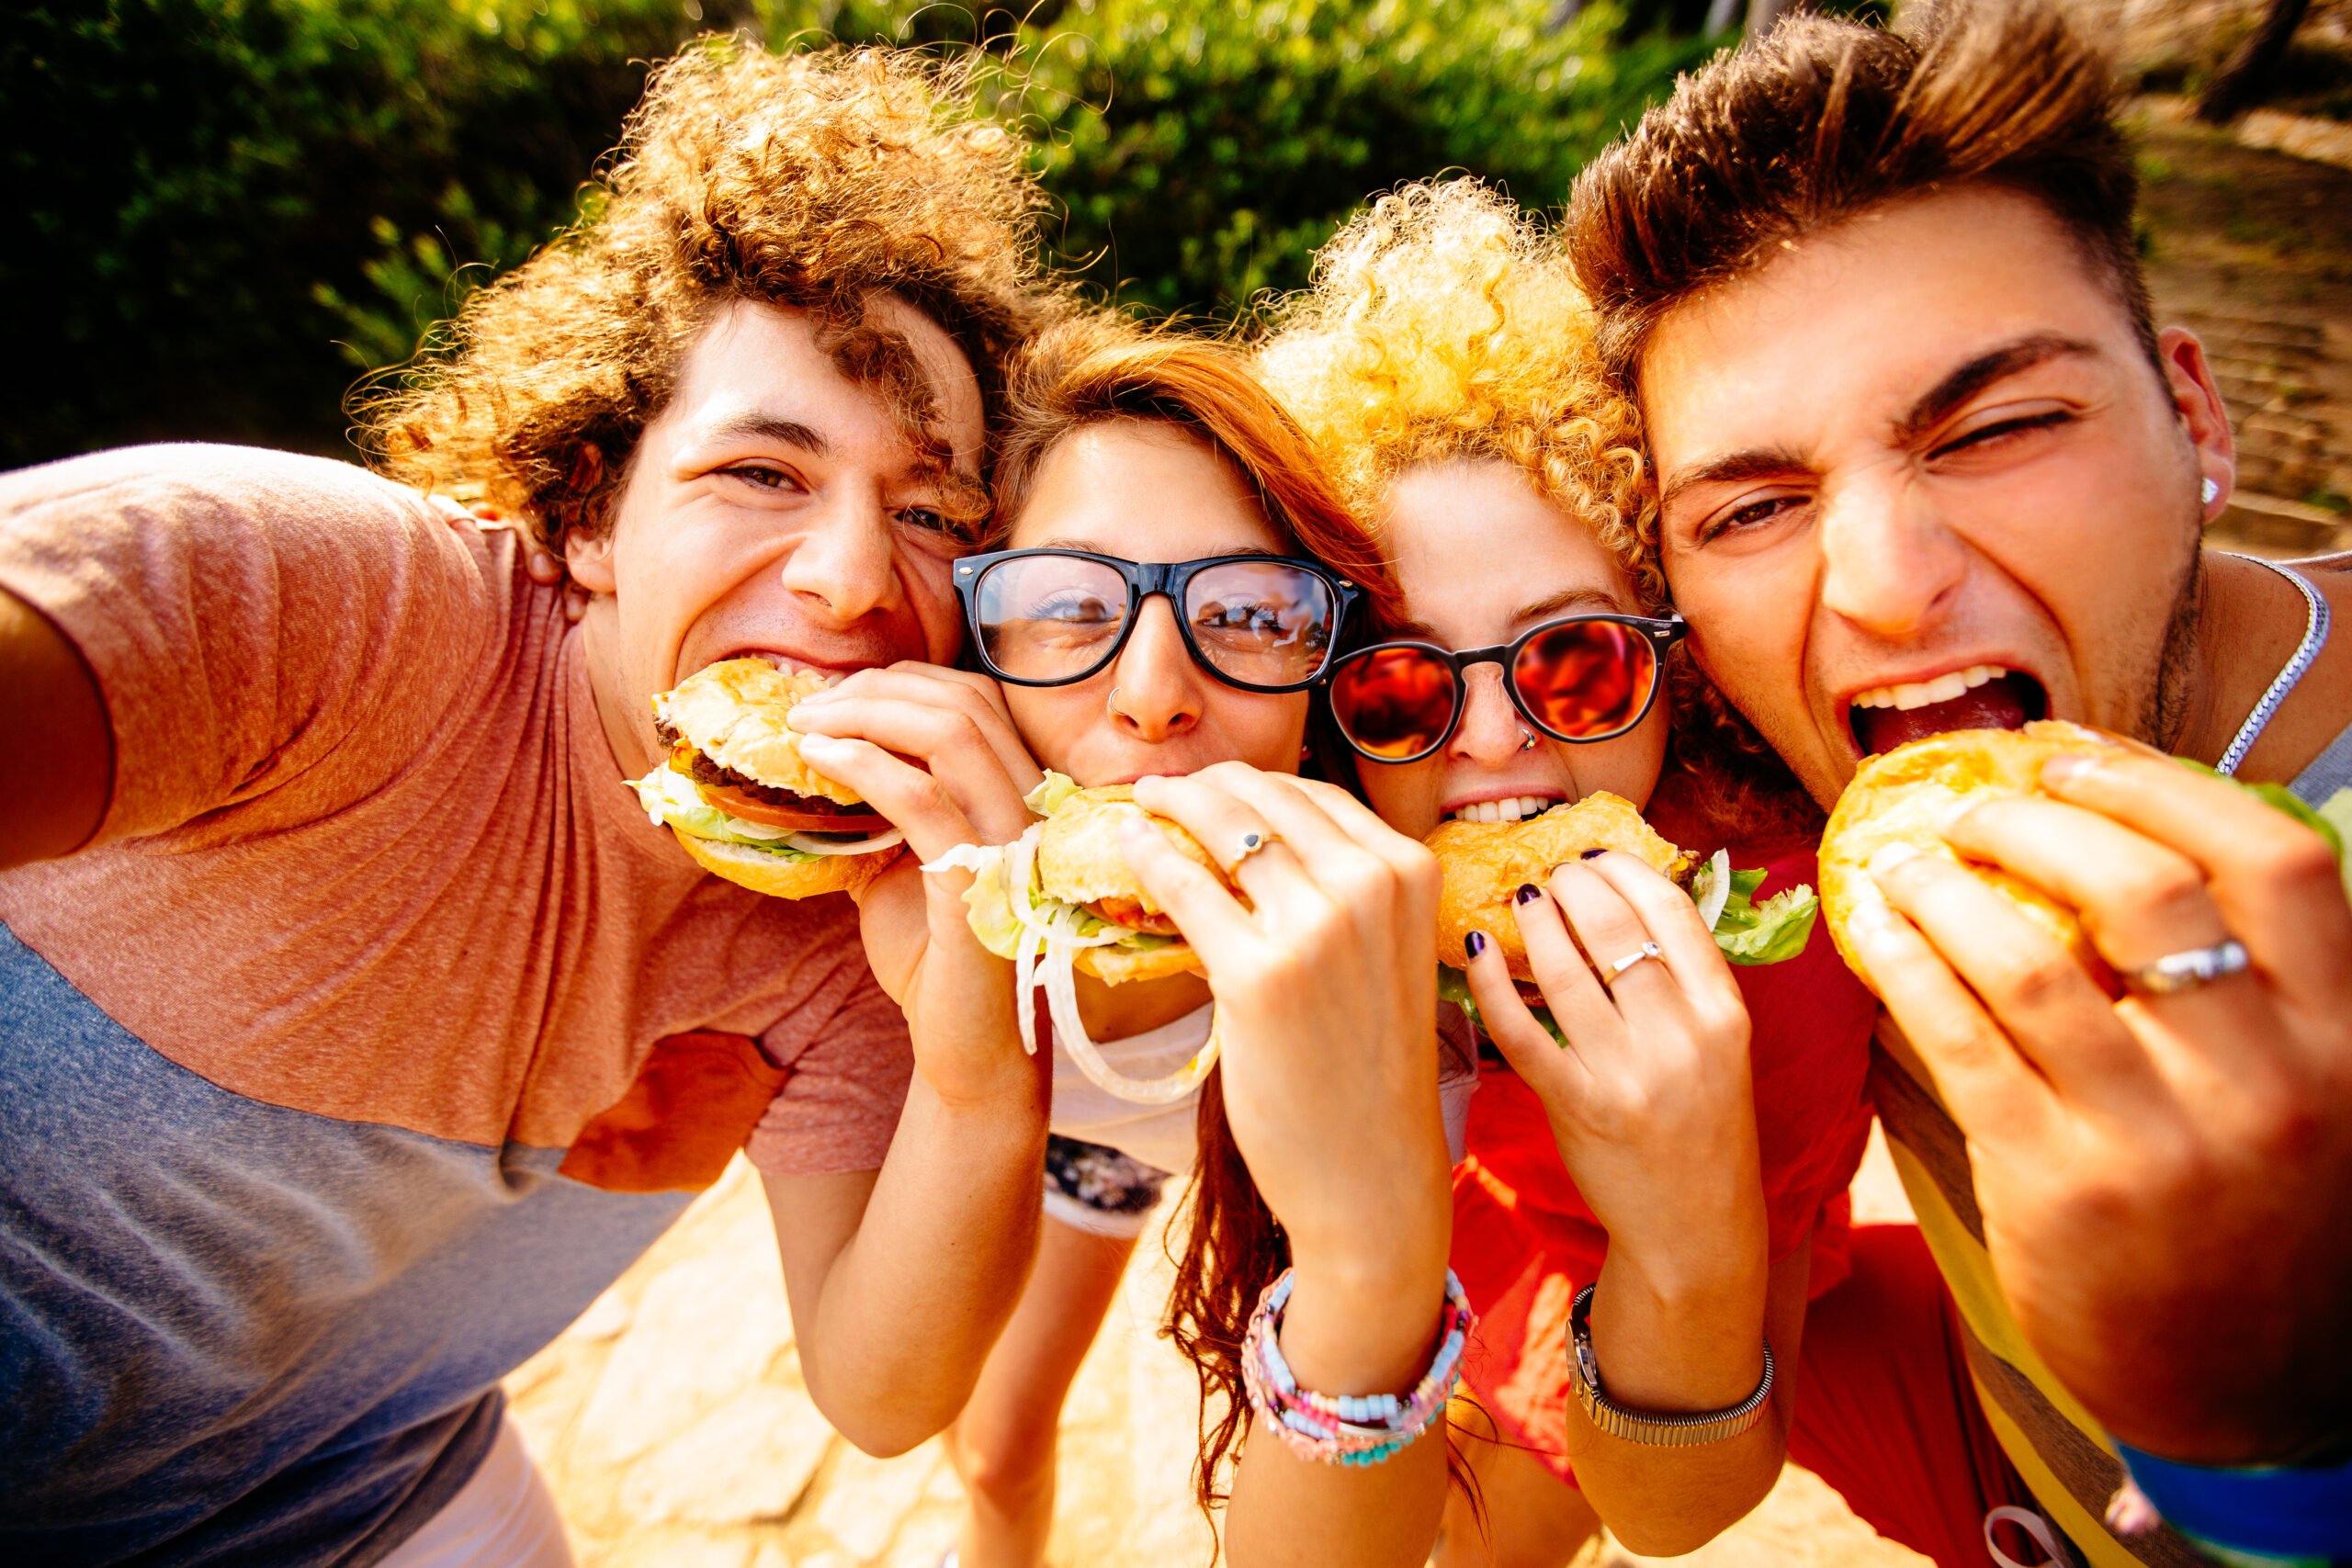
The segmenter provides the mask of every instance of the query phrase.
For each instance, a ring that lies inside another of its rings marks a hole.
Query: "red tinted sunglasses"
[[[1465,706],[1465,670],[1480,663],[1500,664],[1511,703],[1527,720],[1548,736],[1571,743],[1593,743],[1622,736],[1640,724],[1657,698],[1663,657],[1689,630],[1679,615],[1662,619],[1614,614],[1587,614],[1543,623],[1507,645],[1453,651],[1419,641],[1386,641],[1350,653],[1332,668],[1326,697],[1340,734],[1356,751],[1375,761],[1399,764],[1422,759],[1442,748],[1458,727]]]

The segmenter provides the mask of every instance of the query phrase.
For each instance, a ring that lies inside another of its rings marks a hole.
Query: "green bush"
[[[1623,9],[1598,4],[1555,32],[1543,26],[1553,0],[1221,0],[1189,6],[1136,0],[1046,0],[1017,28],[1006,13],[794,0],[36,0],[0,38],[0,160],[14,222],[0,248],[0,297],[10,300],[16,369],[0,399],[0,466],[146,438],[232,439],[344,452],[341,399],[358,372],[401,360],[478,281],[522,259],[560,226],[640,89],[646,63],[705,28],[743,28],[783,48],[837,36],[963,47],[986,35],[992,103],[1039,138],[1038,168],[1064,211],[1054,246],[1107,297],[1223,317],[1264,291],[1300,285],[1310,250],[1365,194],[1453,167],[1494,175],[1532,206],[1560,202],[1578,164],[1704,52],[1698,42],[1634,35]]]
[[[1300,287],[1311,252],[1366,195],[1453,168],[1499,180],[1522,202],[1540,209],[1564,203],[1577,170],[1706,51],[1696,42],[1653,38],[1620,43],[1624,13],[1612,5],[1593,6],[1556,32],[1544,29],[1549,0],[1478,4],[1429,0],[1339,5],[1305,0],[1230,0],[1183,8],[1141,0],[1075,0],[1052,29],[1023,29],[1024,80],[1008,84],[1002,110],[1026,118],[1041,145],[1040,173],[1068,213],[1059,246],[1095,285],[1155,309],[1228,315],[1262,292]]]

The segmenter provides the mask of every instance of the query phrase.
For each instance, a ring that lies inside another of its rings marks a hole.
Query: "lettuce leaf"
[[[1441,1000],[1452,1002],[1458,1007],[1474,1028],[1487,1033],[1480,1010],[1472,996],[1466,973],[1441,963],[1438,972],[1438,993]],[[1566,1036],[1546,1007],[1530,1004],[1530,1012],[1563,1049],[1566,1047]]]
[[[630,781],[641,806],[657,825],[665,825],[694,837],[747,847],[790,861],[807,862],[823,859],[781,841],[782,829],[744,822],[707,804],[691,782],[664,762],[640,780]]]
[[[2336,829],[2339,842],[2346,835],[2352,835],[2352,788],[2341,788],[2319,808],[2318,814],[2324,822]],[[2348,897],[2352,897],[2352,862],[2347,862],[2339,851],[2339,870]]]
[[[1713,931],[1717,944],[1731,964],[1750,966],[1776,964],[1798,956],[1805,947],[1818,910],[1818,898],[1808,885],[1800,885],[1772,897],[1759,907],[1742,897],[1743,908],[1728,908]]]
[[[1074,780],[1048,768],[1040,784],[1023,797],[1023,804],[1035,817],[1050,817],[1066,801],[1082,788]]]
[[[973,879],[962,896],[967,908],[967,923],[983,947],[1000,958],[1012,959],[1018,952],[1023,928],[1013,911],[1004,874],[1008,857],[1003,847],[967,844],[924,864],[923,870],[963,869],[973,873]],[[1139,952],[1171,946],[1183,939],[1114,925],[1086,908],[1062,905],[1038,896],[1035,903],[1048,916],[1059,910],[1074,909],[1073,935],[1087,939],[1107,932],[1116,933],[1112,945]]]
[[[2346,840],[2336,818],[2343,794],[2326,803],[2324,808],[2315,810],[2285,786],[2275,783],[2248,781],[2220,773],[2216,769],[2188,758],[2174,758],[2183,765],[2214,778],[2223,779],[2317,832],[2327,844],[2341,868],[2345,863]],[[2342,814],[2352,817],[2352,810]]]

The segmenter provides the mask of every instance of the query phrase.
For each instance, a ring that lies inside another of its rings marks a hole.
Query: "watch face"
[[[1579,1338],[1575,1345],[1575,1363],[1581,1381],[1587,1387],[1596,1392],[1600,1390],[1600,1381],[1596,1359],[1589,1340]]]

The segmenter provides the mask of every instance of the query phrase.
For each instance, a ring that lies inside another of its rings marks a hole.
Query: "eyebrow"
[[[1523,605],[1512,612],[1508,624],[1521,625],[1586,609],[1596,609],[1611,613],[1624,613],[1623,605],[1604,592],[1588,587],[1570,589]],[[1444,641],[1428,622],[1408,618],[1393,624],[1396,636],[1437,642]]]
[[[1780,477],[1809,468],[1805,458],[1788,447],[1756,447],[1724,454],[1679,470],[1661,491],[1660,509],[1670,508],[1685,491],[1703,484],[1744,481]]]
[[[1025,549],[1066,550],[1125,558],[1115,551],[1103,548],[1098,542],[1082,538],[1057,536],[1029,546],[1017,547]],[[1209,556],[1195,558],[1214,558],[1231,556],[1260,557],[1272,559],[1291,560],[1301,558],[1278,550],[1254,546],[1243,546],[1212,552]]]
[[[2091,343],[2051,333],[2036,333],[1988,350],[1954,369],[1894,422],[1894,434],[1899,442],[1911,443],[1988,386],[2053,358],[2095,355],[2100,351]],[[1669,508],[1686,491],[1698,485],[1771,479],[1809,471],[1813,465],[1805,457],[1787,447],[1755,447],[1725,454],[1680,469],[1661,489],[1661,509]]]
[[[2099,350],[2091,343],[2051,333],[2035,333],[1990,350],[1957,367],[1911,406],[1894,424],[1897,439],[1907,444],[1939,423],[1986,387],[2054,358],[2098,355]]]
[[[797,447],[816,457],[830,456],[830,445],[823,434],[806,424],[767,414],[755,412],[733,416],[705,430],[701,438],[707,442],[722,442],[750,437],[763,438]]]

